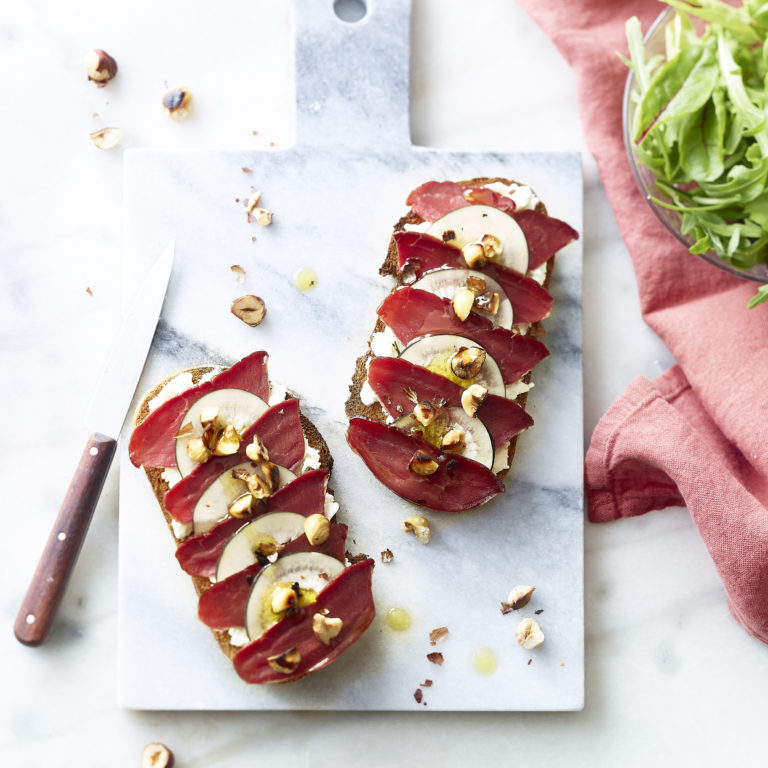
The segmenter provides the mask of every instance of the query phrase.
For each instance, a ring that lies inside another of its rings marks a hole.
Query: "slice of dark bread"
[[[368,340],[368,349],[357,358],[345,410],[348,419],[358,416],[385,423],[387,415],[379,403],[367,405],[362,402],[360,394],[367,377],[367,364],[373,356],[370,346],[374,333],[382,331],[384,327],[383,321],[378,318]],[[424,219],[410,209],[393,227],[393,235],[390,239],[385,259],[379,269],[381,276],[394,278],[397,282],[393,290],[403,284],[399,277],[397,247],[394,234],[405,230],[406,225],[417,225],[423,223]],[[508,185],[522,183],[500,177],[479,177],[457,182],[460,186],[468,187],[486,185],[497,182]],[[514,458],[517,441],[517,436],[510,441],[508,449],[508,467],[496,474],[500,480],[507,474]],[[527,334],[536,337],[543,337],[546,332],[541,322],[535,322],[526,329]],[[547,263],[546,276],[542,286],[548,290],[552,277],[555,259],[553,256]],[[521,407],[526,408],[528,392],[523,392],[515,400]],[[543,203],[539,202],[536,207],[537,211],[546,215],[547,211]],[[525,383],[531,383],[531,372],[522,377]]]
[[[150,403],[173,379],[182,374],[189,373],[192,377],[193,384],[197,385],[203,377],[215,370],[214,366],[202,366],[180,371],[160,382],[147,393],[138,406],[134,419],[134,426],[138,426],[150,414]],[[170,486],[162,476],[165,470],[161,468],[145,468],[144,469],[173,539],[178,546],[184,539],[178,538],[173,527],[173,519],[164,506],[164,497]],[[309,446],[318,451],[321,468],[330,470],[333,462],[327,444],[315,426],[302,412],[300,418],[303,432]],[[224,654],[231,660],[240,647],[232,645],[228,630],[211,630]],[[206,577],[190,576],[198,597],[211,587],[213,583]],[[294,396],[288,393],[286,399]]]

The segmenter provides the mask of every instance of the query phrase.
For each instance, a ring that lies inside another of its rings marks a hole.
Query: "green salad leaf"
[[[719,258],[740,270],[768,262],[768,1],[744,0],[742,7],[719,0],[663,0],[676,11],[665,28],[663,53],[647,54],[639,20],[633,16],[625,25],[630,59],[623,59],[634,75],[634,115],[629,130],[637,161],[653,172],[660,195],[651,198],[657,205],[679,213],[682,233],[692,239],[691,253],[700,254],[715,250]],[[768,300],[768,284],[749,301],[750,308]]]

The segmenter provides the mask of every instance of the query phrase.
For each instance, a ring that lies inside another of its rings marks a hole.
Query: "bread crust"
[[[138,406],[134,418],[134,428],[142,423],[150,413],[150,402],[177,376],[187,373],[191,374],[193,385],[199,384],[203,377],[217,369],[213,366],[199,366],[182,370],[162,380],[147,393]],[[177,546],[185,540],[177,536],[173,528],[173,519],[164,506],[164,497],[170,486],[163,476],[164,468],[146,468],[144,470],[165,520],[167,527]],[[315,426],[304,414],[300,412],[301,425],[308,445],[318,451],[321,467],[330,471],[333,461],[327,444]],[[231,660],[241,647],[232,645],[228,631],[224,630],[210,629],[223,653]],[[190,576],[198,598],[213,585],[208,578],[197,576]],[[288,392],[285,399],[289,399],[296,396]],[[292,678],[284,682],[292,682]]]
[[[361,397],[362,387],[366,381],[368,364],[373,355],[371,351],[371,343],[374,333],[382,331],[385,327],[382,319],[378,318],[369,337],[367,350],[356,359],[355,368],[349,388],[349,396],[345,404],[345,412],[348,418],[361,417],[385,423],[387,415],[382,406],[377,402],[370,405],[363,404]],[[379,269],[379,275],[394,278],[396,282],[394,289],[404,284],[399,278],[397,245],[393,235],[404,230],[406,225],[420,224],[425,221],[410,209],[395,225],[388,246],[385,258]],[[475,177],[477,178],[455,182],[464,187],[485,185],[498,182],[507,185],[522,183],[500,177]],[[512,465],[517,443],[517,435],[510,440],[507,453],[508,466],[496,474],[499,481],[504,478]],[[530,325],[528,335],[538,338],[543,337],[547,332],[540,321]],[[550,285],[554,268],[555,256],[547,262],[546,276],[542,287],[548,290]],[[528,393],[524,392],[515,399],[516,403],[525,409],[527,403]],[[546,216],[547,210],[543,203],[539,202],[535,209]],[[526,384],[531,382],[530,371],[522,379]]]

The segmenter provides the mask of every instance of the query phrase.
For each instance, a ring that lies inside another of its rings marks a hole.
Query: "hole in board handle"
[[[336,15],[340,20],[349,23],[355,23],[364,18],[367,13],[366,3],[362,0],[334,0],[333,8]]]

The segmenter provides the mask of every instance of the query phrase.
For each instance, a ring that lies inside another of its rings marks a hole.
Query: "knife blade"
[[[14,632],[18,641],[26,645],[38,646],[46,640],[79,553],[115,453],[118,439],[148,354],[163,304],[173,266],[174,246],[172,241],[152,267],[140,287],[123,320],[91,400],[86,416],[86,426],[92,431],[75,472],[15,621]]]

